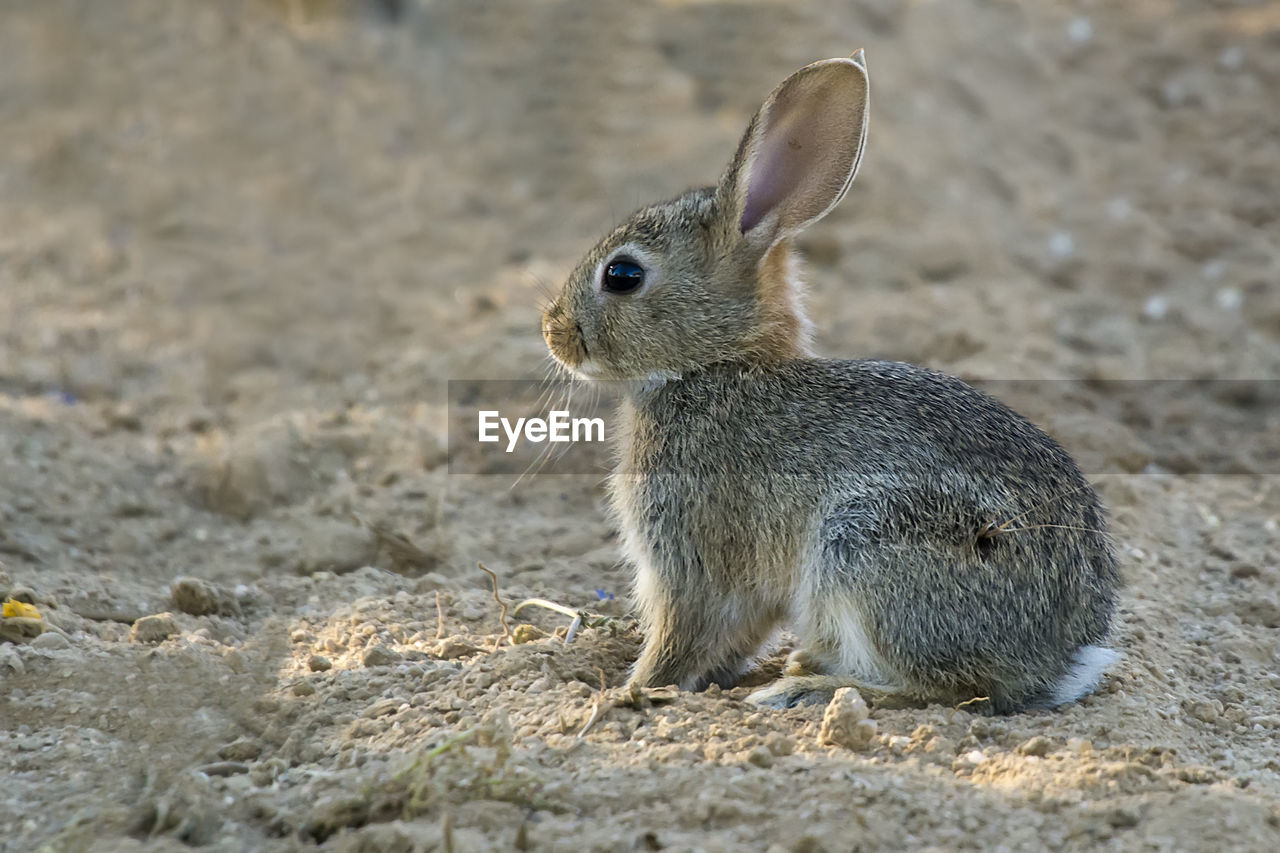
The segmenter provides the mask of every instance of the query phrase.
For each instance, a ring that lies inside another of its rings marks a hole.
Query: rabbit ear
[[[862,50],[849,57],[816,62],[794,73],[773,91],[751,122],[721,184],[737,222],[738,230],[752,243],[766,248],[781,238],[792,235],[828,213],[846,193],[858,168],[866,138],[869,95],[868,75]]]

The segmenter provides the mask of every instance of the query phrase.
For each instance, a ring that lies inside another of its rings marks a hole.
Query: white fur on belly
[[[1051,706],[1061,705],[1073,702],[1090,693],[1098,686],[1106,670],[1120,658],[1120,654],[1104,646],[1081,646],[1076,652],[1070,668],[1054,688],[1050,701]]]

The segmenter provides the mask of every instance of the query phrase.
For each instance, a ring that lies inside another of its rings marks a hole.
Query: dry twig
[[[1062,499],[1094,487],[1092,483],[1085,484],[1052,497],[1033,506],[1029,509],[1002,522],[997,522],[995,518],[990,519],[979,532],[978,539],[989,539],[1001,534],[1023,532],[1044,528],[1059,528],[1101,534],[1101,530],[1053,524],[1040,524],[1021,527],[1011,527],[1017,522],[1034,512]]]
[[[517,615],[519,611],[527,606],[535,606],[554,611],[572,619],[564,639],[565,644],[570,643],[582,627],[597,628],[610,627],[620,623],[616,617],[591,613],[585,610],[577,610],[550,600],[539,598],[529,598],[519,603],[512,611],[513,616]]]
[[[586,734],[599,718],[602,708],[605,703],[603,693],[596,699],[589,717],[577,735],[577,739],[585,736]],[[613,703],[608,703],[612,707]]]
[[[478,567],[490,577],[492,584],[493,599],[500,606],[500,620],[504,635],[510,645],[512,642],[512,633],[508,623],[507,617],[508,609],[504,601],[500,598],[499,591],[499,582],[496,574],[482,563],[477,563]]]

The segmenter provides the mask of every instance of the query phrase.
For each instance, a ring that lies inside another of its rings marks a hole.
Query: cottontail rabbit
[[[634,213],[587,254],[543,318],[544,336],[555,359],[581,378],[619,380],[625,385],[611,498],[636,575],[635,589],[646,641],[630,680],[639,686],[732,684],[776,626],[789,618],[803,643],[783,678],[748,697],[757,704],[778,707],[825,700],[840,686],[855,686],[881,703],[956,702],[984,696],[996,712],[1069,703],[1093,689],[1116,654],[1105,646],[1119,577],[1098,498],[1063,448],[1024,418],[958,379],[908,364],[820,359],[811,353],[791,239],[841,200],[859,167],[867,129],[868,75],[862,52],[803,67],[777,87],[754,117],[719,184]]]

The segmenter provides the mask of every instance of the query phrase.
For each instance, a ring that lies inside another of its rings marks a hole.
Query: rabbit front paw
[[[818,658],[812,654],[808,649],[796,649],[789,653],[783,665],[782,672],[784,676],[796,676],[816,675],[824,673],[824,668]]]

